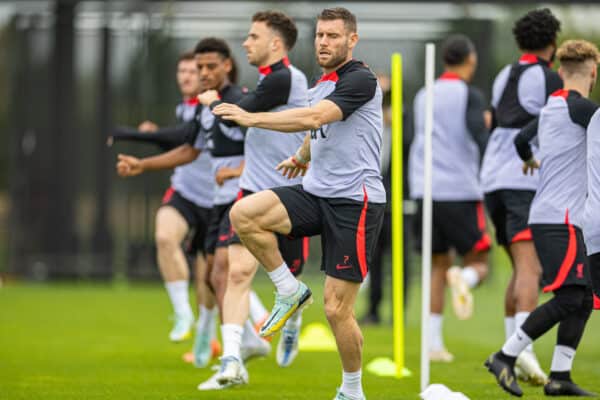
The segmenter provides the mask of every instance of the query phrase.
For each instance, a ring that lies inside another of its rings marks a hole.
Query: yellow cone
[[[334,352],[337,351],[336,343],[333,335],[328,327],[320,323],[311,323],[304,328],[299,339],[299,351],[306,351],[325,352],[330,351]]]

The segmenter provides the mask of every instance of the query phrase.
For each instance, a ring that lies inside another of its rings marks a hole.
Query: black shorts
[[[535,191],[527,190],[516,190],[508,189],[506,190],[498,190],[485,194],[485,204],[496,231],[496,240],[499,245],[508,245],[520,241],[528,241],[532,240],[531,233],[528,223],[529,212],[531,204],[535,195]]]
[[[285,235],[276,234],[279,250],[286,264],[294,276],[300,275],[309,256],[310,238],[306,235],[293,238]],[[228,244],[241,244],[239,236],[231,229]],[[238,200],[255,193],[247,190],[241,189],[238,195]]]
[[[575,285],[584,286],[591,286],[591,279],[587,255],[582,232],[580,228],[569,224],[530,224],[536,251],[542,266],[542,283],[544,292],[554,291],[562,287]]]
[[[162,201],[162,206],[170,206],[176,209],[183,217],[186,221],[189,228],[189,232],[185,242],[185,248],[187,252],[193,255],[199,252],[205,252],[204,248],[206,235],[209,224],[211,209],[198,206],[192,202],[186,199],[171,187],[164,194]]]
[[[210,221],[206,236],[205,247],[207,254],[214,254],[217,247],[227,247],[232,231],[229,216],[229,212],[233,203],[219,205],[215,205],[211,211]]]
[[[454,249],[462,256],[472,251],[481,252],[489,251],[492,242],[486,231],[486,219],[482,201],[433,201],[432,206],[432,254],[447,253],[450,249]],[[417,250],[421,251],[422,229],[422,201],[419,199],[416,217],[414,222]]]
[[[600,298],[600,253],[596,253],[588,256],[588,260],[590,268],[592,284],[594,291],[595,296]]]
[[[286,209],[292,225],[290,236],[296,237],[321,235],[322,249],[322,262],[321,269],[325,271],[327,275],[347,281],[362,282],[368,270],[372,256],[381,228],[386,204],[369,203],[366,194],[364,203],[348,199],[334,199],[317,197],[305,191],[301,185],[273,188],[272,190],[282,202]]]

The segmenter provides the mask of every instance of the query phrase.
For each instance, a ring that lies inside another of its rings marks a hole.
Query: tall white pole
[[[425,87],[426,93],[425,100],[424,147],[424,185],[422,227],[422,306],[421,329],[421,392],[429,386],[430,371],[429,350],[429,335],[431,276],[432,234],[432,143],[434,95],[433,91],[435,67],[435,47],[434,43],[427,43],[426,48],[425,71]]]

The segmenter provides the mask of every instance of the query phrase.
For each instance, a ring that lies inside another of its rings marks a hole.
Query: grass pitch
[[[337,353],[301,353],[291,368],[278,368],[273,357],[249,362],[250,385],[232,390],[215,392],[198,392],[195,387],[213,373],[210,369],[197,369],[181,362],[181,356],[192,344],[171,344],[166,337],[170,328],[168,301],[163,287],[157,284],[112,284],[102,285],[83,283],[34,284],[12,283],[0,288],[0,399],[224,399],[332,399],[341,380],[341,368]],[[432,383],[444,383],[454,390],[463,392],[473,399],[508,399],[481,365],[484,359],[501,345],[504,338],[502,292],[508,278],[506,272],[496,271],[494,277],[476,292],[476,311],[473,319],[463,322],[456,320],[448,308],[445,320],[446,346],[457,356],[453,364],[432,364]],[[413,377],[400,380],[376,377],[364,371],[364,386],[368,399],[417,399],[419,384],[419,292],[412,290],[407,315],[407,366],[414,372]],[[599,312],[592,317],[576,358],[573,377],[585,388],[600,392],[600,343],[597,339],[600,323]],[[392,349],[391,325],[365,328],[365,363],[378,356],[390,356]],[[315,304],[305,311],[304,323],[325,321],[321,305],[323,276],[315,274],[306,278],[315,294]],[[536,344],[536,350],[544,369],[549,368],[555,334],[553,330]],[[256,286],[267,307],[272,303],[272,287],[260,272]],[[526,399],[543,399],[541,388],[533,388],[523,384]],[[389,320],[389,298],[382,314]],[[358,315],[365,308],[362,294]]]

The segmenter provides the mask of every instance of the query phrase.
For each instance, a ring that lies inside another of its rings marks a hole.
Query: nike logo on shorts
[[[337,270],[341,270],[350,269],[352,268],[352,265],[345,265],[337,264],[336,267]]]

